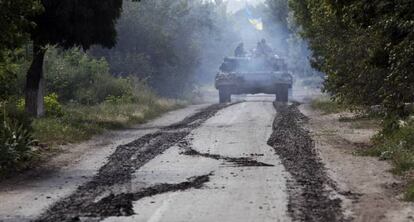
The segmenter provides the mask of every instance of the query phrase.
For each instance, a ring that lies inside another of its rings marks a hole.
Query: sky
[[[248,3],[252,5],[255,5],[264,2],[264,0],[226,0],[228,3],[229,11],[232,12],[238,11],[240,9],[244,7],[246,3]]]

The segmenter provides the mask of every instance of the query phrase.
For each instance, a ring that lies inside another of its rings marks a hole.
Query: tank
[[[281,102],[288,102],[289,89],[292,89],[293,79],[291,74],[287,69],[286,62],[276,55],[269,58],[245,56],[247,57],[226,57],[217,74],[215,80],[215,86],[218,91],[219,89],[219,99],[220,103],[224,103],[231,102],[231,95],[244,94],[254,94],[263,93],[276,95],[276,101]]]

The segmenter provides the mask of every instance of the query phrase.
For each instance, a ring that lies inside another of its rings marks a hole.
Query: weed
[[[373,139],[374,145],[372,149],[367,150],[362,154],[373,156],[377,156],[384,160],[388,160],[392,162],[394,167],[393,172],[397,174],[402,174],[410,170],[414,169],[414,120],[408,120],[397,129],[391,132],[387,133],[380,133],[376,135]]]
[[[327,98],[320,98],[313,100],[311,103],[311,108],[322,111],[325,114],[330,114],[337,113],[341,112],[346,111],[346,108],[342,105],[338,103]]]
[[[121,129],[132,125],[144,123],[149,120],[159,116],[163,113],[183,106],[183,104],[173,100],[155,99],[149,100],[144,103],[127,103],[110,101],[94,106],[88,106],[76,104],[70,104],[63,107],[65,111],[63,116],[59,117],[47,117],[34,120],[33,125],[35,137],[42,143],[49,145],[58,145],[83,141],[89,139],[94,135],[101,133],[105,130],[110,129]]]
[[[414,181],[413,181],[409,184],[404,196],[405,196],[405,200],[408,201],[414,201]]]

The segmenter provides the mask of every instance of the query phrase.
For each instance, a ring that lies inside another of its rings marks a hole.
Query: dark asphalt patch
[[[214,159],[217,160],[221,160],[234,164],[239,167],[274,167],[274,165],[261,162],[255,160],[251,158],[246,157],[242,157],[236,158],[238,157],[232,157],[222,156],[217,154],[201,153],[200,152],[188,147],[180,154],[192,156],[197,156]]]
[[[133,173],[138,169],[155,157],[159,155],[183,139],[190,134],[192,130],[200,126],[205,121],[213,116],[220,110],[234,104],[223,105],[219,104],[210,106],[187,118],[177,124],[164,128],[155,133],[149,134],[138,139],[128,144],[119,146],[109,158],[107,163],[99,170],[97,174],[92,180],[85,184],[80,186],[73,194],[59,201],[37,219],[37,221],[47,222],[66,221],[76,221],[80,218],[91,215],[101,218],[120,215],[118,211],[110,207],[102,208],[97,205],[95,201],[104,199],[112,194],[115,198],[124,195],[135,195],[136,191],[125,191],[124,187],[130,185]],[[131,213],[128,205],[122,206],[124,202],[120,202],[120,206],[115,207],[115,209],[123,209],[125,215]],[[154,189],[161,191],[163,189]]]
[[[277,115],[274,121],[273,128],[273,133],[267,144],[273,147],[276,153],[281,159],[282,163],[287,171],[292,175],[294,181],[288,181],[288,189],[289,197],[288,210],[293,219],[297,221],[315,222],[326,221],[346,221],[342,212],[341,203],[341,199],[332,197],[333,193],[327,190],[326,187],[337,189],[335,184],[326,174],[324,166],[318,156],[315,149],[314,144],[308,132],[301,126],[308,119],[298,109],[298,104],[290,105],[275,103],[275,107],[277,111]]]

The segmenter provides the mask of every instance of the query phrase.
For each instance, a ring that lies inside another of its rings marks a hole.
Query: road
[[[150,123],[127,130],[99,136],[85,143],[69,147],[64,154],[59,155],[43,168],[18,177],[19,179],[0,183],[0,221],[98,221],[113,222],[146,221],[150,222],[213,221],[239,222],[262,221],[348,221],[361,218],[371,218],[367,213],[354,214],[350,211],[359,212],[351,207],[368,192],[358,190],[359,194],[345,188],[347,181],[355,182],[353,178],[347,175],[348,181],[338,179],[347,172],[357,175],[353,168],[342,167],[340,175],[324,167],[335,168],[330,159],[321,159],[315,144],[315,133],[310,134],[305,127],[309,120],[300,110],[298,103],[282,104],[273,104],[273,96],[257,95],[238,98],[238,102],[227,104],[202,105],[171,112]],[[361,171],[372,172],[371,167]],[[401,222],[409,216],[401,217]],[[380,164],[374,163],[374,168]]]
[[[286,173],[279,159],[274,153],[273,149],[266,143],[272,132],[271,124],[276,114],[271,101],[254,100],[233,105],[221,110],[185,138],[185,145],[171,147],[163,154],[158,156],[134,173],[133,184],[144,183],[146,187],[162,183],[179,183],[184,181],[188,178],[209,174],[209,181],[200,189],[191,189],[179,192],[172,192],[145,198],[134,203],[134,211],[139,214],[130,217],[120,218],[112,217],[104,221],[149,221],[153,222],[166,221],[289,221],[287,214]],[[225,159],[249,158],[267,164],[270,166],[245,166]],[[186,149],[191,149],[195,155],[185,155]]]
[[[82,160],[54,174],[44,173],[38,176],[40,181],[20,181],[18,186],[8,185],[8,190],[0,190],[0,199],[9,200],[0,207],[0,218],[4,221],[103,221],[109,222],[148,221],[152,222],[165,221],[279,221],[332,219],[341,221],[341,210],[338,203],[333,203],[331,198],[321,198],[329,195],[321,186],[307,186],[297,181],[319,179],[315,182],[322,186],[327,179],[317,161],[311,158],[297,158],[296,154],[315,156],[297,149],[311,150],[310,145],[300,132],[298,123],[284,123],[293,120],[288,113],[294,113],[289,107],[296,110],[294,105],[275,106],[273,96],[259,95],[239,98],[239,102],[201,106],[171,113],[165,117],[126,133],[128,136],[108,136],[98,137],[95,142],[80,146],[79,150],[94,147]],[[305,172],[293,166],[312,165],[313,173]],[[308,203],[321,202],[316,207]],[[292,125],[297,127],[282,127],[283,124]],[[293,152],[280,152],[286,148]],[[299,144],[289,148],[292,142]],[[274,124],[281,123],[280,127]]]
[[[37,221],[70,221],[74,220],[89,221],[254,221],[291,221],[288,212],[288,194],[286,186],[289,176],[272,147],[266,144],[272,133],[272,123],[276,114],[272,97],[258,96],[251,97],[246,101],[223,105],[213,105],[203,109],[182,121],[160,129],[156,132],[150,133],[128,144],[119,146],[109,158],[108,162],[100,168],[97,174],[92,180],[81,186],[72,194],[54,203],[51,208],[39,217]]]

